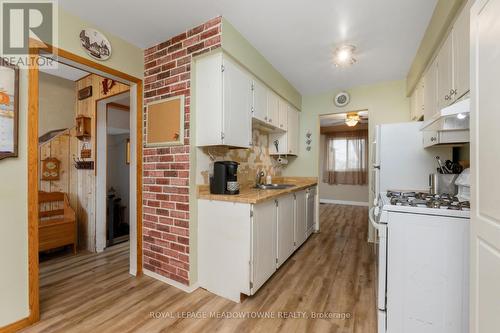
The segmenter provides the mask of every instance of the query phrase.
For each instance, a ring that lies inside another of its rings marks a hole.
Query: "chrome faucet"
[[[257,187],[262,184],[262,176],[263,178],[265,174],[264,171],[260,170],[258,170],[256,176],[256,187]]]

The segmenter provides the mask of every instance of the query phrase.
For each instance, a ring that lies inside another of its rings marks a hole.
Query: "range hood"
[[[452,144],[462,144],[470,141],[469,127],[470,115],[470,98],[467,98],[444,108],[433,117],[422,124],[421,129],[424,133],[424,146],[426,147],[435,145]]]

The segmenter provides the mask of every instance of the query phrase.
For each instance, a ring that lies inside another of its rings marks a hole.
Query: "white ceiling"
[[[76,81],[88,75],[89,73],[71,66],[69,66],[59,62],[55,62],[56,68],[48,68],[40,67],[40,71],[45,73],[63,78],[72,81]]]
[[[349,88],[354,86],[388,80],[404,79],[428,24],[437,0],[272,0],[237,1],[233,0],[173,0],[169,1],[147,0],[88,0],[84,1],[60,0],[62,8],[92,23],[97,27],[120,37],[142,48],[152,46],[220,14],[239,30],[301,93],[306,94]],[[351,67],[342,69],[335,68],[331,60],[331,54],[336,45],[343,42],[351,43],[359,49],[358,63]]]

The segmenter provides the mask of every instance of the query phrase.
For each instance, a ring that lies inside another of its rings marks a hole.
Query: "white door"
[[[438,54],[438,83],[437,81],[438,89],[438,108],[439,110],[448,105],[452,103],[452,97],[450,93],[453,87],[453,64],[452,33],[450,33],[443,45]]]
[[[254,294],[267,280],[276,270],[276,238],[277,210],[275,201],[270,200],[254,206],[252,225],[252,284],[251,293]]]
[[[477,0],[471,11],[471,94],[472,98],[471,123],[471,213],[471,253],[470,257],[471,265],[471,320],[470,333],[495,333],[500,331],[500,201],[498,193],[500,186],[500,178],[497,173],[500,168],[500,142],[497,137],[500,127],[499,93],[500,81],[500,19],[500,0]]]
[[[294,198],[293,193],[285,196],[279,197],[278,202],[277,244],[277,267],[281,266],[286,260],[294,251]]]
[[[306,226],[306,190],[295,193],[295,244],[296,248],[302,245],[306,238],[307,227]]]
[[[255,80],[253,83],[253,117],[263,122],[267,122],[268,118],[267,113],[267,96],[268,90],[265,85],[260,82]]]
[[[224,108],[223,113],[223,144],[231,146],[247,148],[251,146],[251,130],[252,126],[251,121],[252,93],[252,81],[250,77],[246,72],[231,61],[226,58],[224,59],[223,86],[224,86],[223,93]]]

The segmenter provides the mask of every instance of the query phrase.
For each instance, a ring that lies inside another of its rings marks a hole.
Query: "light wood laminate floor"
[[[135,278],[128,275],[128,243],[118,245],[100,254],[80,254],[74,257],[59,258],[41,264],[41,321],[24,332],[212,332],[349,332],[376,333],[375,287],[375,266],[372,246],[367,243],[367,208],[351,206],[331,205],[320,205],[321,232],[312,236],[274,275],[255,296],[248,298],[239,305],[200,289],[189,294],[146,276]],[[293,312],[297,316],[305,315],[295,312],[303,312],[310,318],[278,318],[284,312]],[[241,319],[216,319],[209,316],[229,314],[248,317]],[[334,318],[311,319],[313,313],[323,313]],[[190,315],[210,318],[181,318]],[[269,318],[248,318],[261,314]]]

